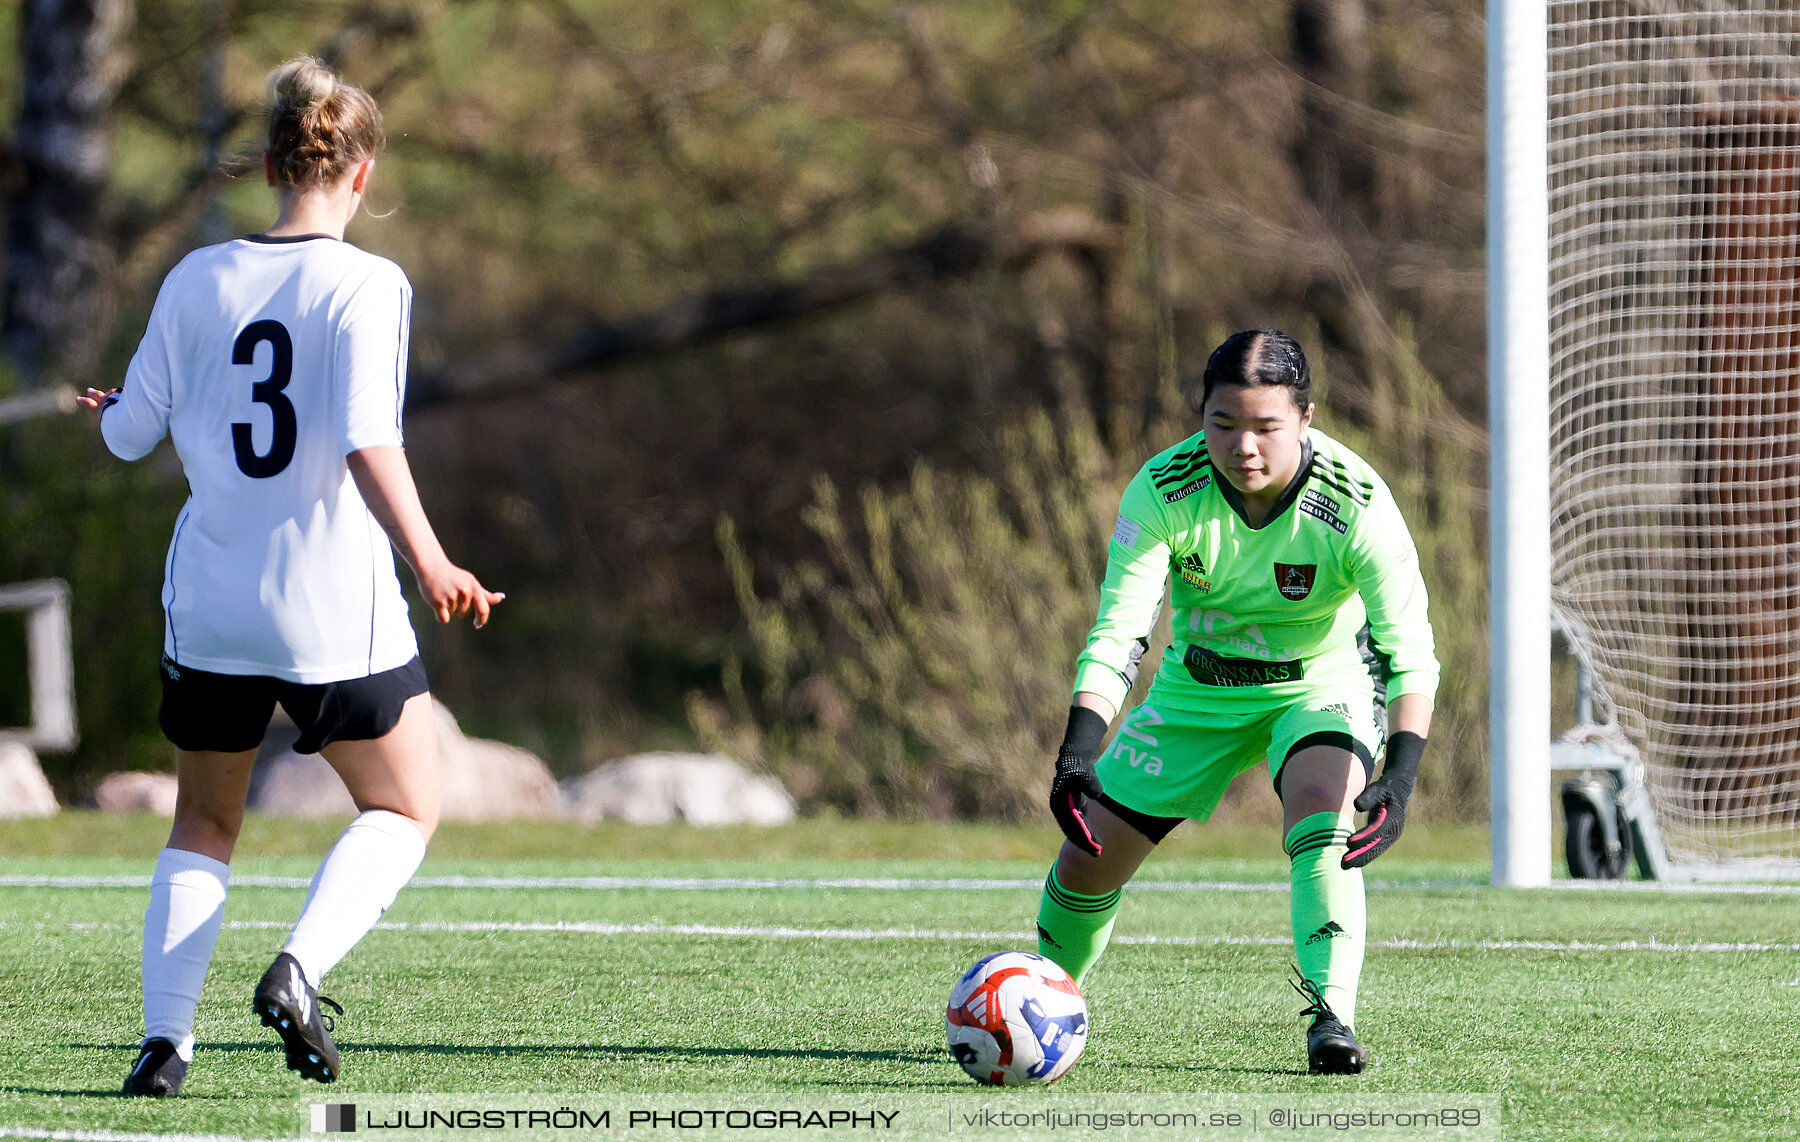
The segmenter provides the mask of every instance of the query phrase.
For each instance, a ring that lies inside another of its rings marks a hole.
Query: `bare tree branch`
[[[820,268],[800,280],[707,291],[633,317],[592,325],[549,350],[518,341],[479,361],[409,378],[408,408],[473,399],[501,399],[521,392],[549,377],[602,370],[630,359],[689,349],[738,331],[791,321],[846,306],[891,289],[965,279],[988,267],[1021,267],[1051,248],[1079,251],[1116,246],[1116,230],[1076,207],[1026,217],[1016,231],[1002,235],[983,225],[952,221],[912,243]]]
[[[636,106],[640,122],[660,155],[673,171],[701,186],[709,199],[718,204],[737,203],[741,196],[737,187],[698,166],[687,154],[675,136],[675,131],[656,95],[640,78],[620,52],[604,41],[588,21],[565,0],[539,0],[540,4],[587,54],[601,63],[624,84]]]

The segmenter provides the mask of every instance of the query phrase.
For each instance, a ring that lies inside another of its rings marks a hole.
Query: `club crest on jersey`
[[[1316,576],[1317,564],[1294,565],[1276,562],[1274,566],[1275,581],[1283,597],[1292,601],[1299,601],[1305,599],[1313,588]]]

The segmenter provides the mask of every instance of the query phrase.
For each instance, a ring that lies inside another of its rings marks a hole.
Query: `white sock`
[[[145,1040],[160,1037],[173,1041],[181,1058],[191,1062],[194,1043],[192,1028],[198,1000],[222,924],[230,874],[229,866],[202,854],[167,847],[158,854],[144,924],[142,969]]]
[[[410,819],[392,812],[375,810],[363,813],[349,825],[318,868],[302,911],[282,951],[294,956],[310,984],[317,989],[325,976],[381,918],[401,888],[410,880],[422,860],[427,842]]]

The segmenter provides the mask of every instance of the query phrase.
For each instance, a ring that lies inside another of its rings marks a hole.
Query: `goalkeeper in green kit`
[[[1439,670],[1414,543],[1388,489],[1365,461],[1312,427],[1311,378],[1299,344],[1276,330],[1235,333],[1213,352],[1200,379],[1184,386],[1204,430],[1149,460],[1123,495],[1095,625],[1077,662],[1074,700],[1052,787],[1051,808],[1067,839],[1047,879],[1038,919],[1039,951],[1081,980],[1107,945],[1124,886],[1156,844],[1184,819],[1207,820],[1234,775],[1266,761],[1284,812],[1284,847],[1291,861],[1293,937],[1305,1006],[1309,1068],[1318,1073],[1358,1073],[1369,1056],[1352,1031],[1367,929],[1362,868],[1399,837],[1429,728]],[[1166,591],[1172,608],[1173,640],[1145,701],[1125,716],[1109,748],[1100,750],[1107,727],[1128,692]]]

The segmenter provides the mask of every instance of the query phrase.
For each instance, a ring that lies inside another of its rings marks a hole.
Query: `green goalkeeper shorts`
[[[1280,767],[1296,748],[1332,744],[1350,750],[1371,772],[1380,741],[1373,690],[1366,678],[1349,676],[1307,684],[1298,695],[1292,685],[1284,685],[1279,696],[1250,688],[1236,689],[1200,710],[1160,701],[1154,686],[1147,700],[1129,712],[1096,765],[1097,774],[1107,796],[1126,807],[1153,816],[1206,821],[1217,806],[1232,778],[1266,760],[1278,790]]]

